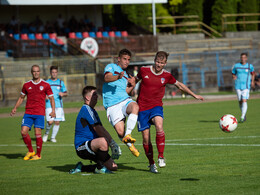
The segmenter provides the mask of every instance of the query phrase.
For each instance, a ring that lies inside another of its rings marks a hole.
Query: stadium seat
[[[64,43],[62,39],[61,38],[57,38],[57,40],[56,40],[58,45],[64,45]]]
[[[89,33],[87,32],[83,32],[82,34],[83,38],[85,38],[89,37]]]
[[[89,36],[95,38],[96,36],[95,32],[89,32]]]
[[[57,41],[55,40],[57,39],[51,39],[50,37],[50,42],[56,45],[58,45]]]
[[[102,38],[103,36],[102,37],[102,32],[98,31],[96,34],[97,39],[98,38]]]
[[[21,34],[21,40],[28,40],[28,35],[26,34]]]
[[[30,33],[29,35],[28,33],[28,38],[31,40],[35,40],[36,38],[34,33]]]
[[[81,32],[76,32],[76,38],[82,39],[83,37]]]
[[[102,36],[105,37],[109,37],[109,35],[107,31],[103,31],[105,32],[102,32]]]
[[[128,32],[126,31],[121,31],[122,38],[123,37],[127,37],[128,36]]]
[[[49,38],[52,39],[56,39],[57,37],[56,33],[49,33]]]
[[[116,31],[115,34],[116,37],[122,37],[121,32],[120,31]]]
[[[20,40],[20,35],[18,34],[13,34],[13,38],[16,40]]]
[[[115,32],[114,31],[110,31],[109,33],[109,37],[115,37]]]
[[[42,40],[43,38],[42,34],[41,33],[37,33],[36,32],[35,37],[37,40]]]
[[[47,33],[43,33],[42,35],[43,39],[50,39],[49,34]]]
[[[75,32],[70,32],[68,37],[71,38],[75,39],[76,37]]]

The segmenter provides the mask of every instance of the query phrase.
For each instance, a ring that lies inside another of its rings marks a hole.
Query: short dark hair
[[[167,52],[163,51],[158,51],[155,56],[155,57],[154,61],[155,60],[158,58],[162,59],[160,60],[166,59],[166,61],[167,61],[169,54]]]
[[[97,88],[93,86],[85,86],[82,91],[82,95],[83,99],[85,99],[85,95],[93,90],[96,90]]]
[[[244,55],[248,56],[248,54],[244,52],[240,54],[240,57]]]
[[[50,68],[50,72],[51,71],[54,69],[58,71],[58,66],[51,66]]]
[[[34,67],[38,67],[39,69],[40,71],[40,69],[39,65],[33,65],[31,68],[31,72],[32,72]]]
[[[131,57],[132,54],[131,53],[128,49],[125,48],[125,49],[120,50],[118,57],[121,57],[123,55],[127,55]]]

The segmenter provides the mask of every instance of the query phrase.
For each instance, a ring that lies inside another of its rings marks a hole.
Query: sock
[[[239,107],[242,112],[242,104],[243,103],[239,102]]]
[[[147,158],[148,158],[149,162],[150,165],[154,164],[153,155],[153,147],[151,143],[147,144],[149,145],[143,144],[143,146],[144,150]]]
[[[47,122],[46,126],[46,130],[45,134],[47,134],[48,135],[52,126],[52,123],[50,126]]]
[[[127,120],[127,122],[125,136],[129,134],[131,134],[132,131],[135,127],[137,121],[138,115],[134,114],[130,114]]]
[[[158,131],[160,132],[156,132],[156,142],[158,153],[158,159],[159,157],[164,158],[163,153],[164,153],[165,143],[165,135],[164,131]]]
[[[42,139],[41,134],[35,134],[36,138],[37,153],[37,154],[40,158],[41,155],[42,145],[43,142]]]
[[[56,136],[59,130],[60,125],[54,125],[53,127],[52,134],[51,138],[54,139],[55,139]]]
[[[29,151],[29,152],[33,152],[33,148],[31,143],[31,139],[29,134],[23,135],[22,133],[22,136],[23,140]]]
[[[247,102],[243,102],[242,105],[242,113],[241,118],[243,118],[244,119],[247,111],[248,105],[247,107]]]
[[[81,172],[94,172],[97,167],[97,164],[93,164],[95,165],[83,165],[81,169]]]

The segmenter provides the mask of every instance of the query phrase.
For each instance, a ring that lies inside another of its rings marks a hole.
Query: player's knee
[[[99,149],[103,151],[108,151],[108,144],[107,140],[103,137],[101,137],[100,140],[100,145]]]

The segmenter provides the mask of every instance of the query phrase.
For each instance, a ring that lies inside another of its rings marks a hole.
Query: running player
[[[70,174],[81,172],[86,172],[107,173],[117,170],[117,165],[112,159],[108,153],[109,145],[112,149],[112,155],[117,153],[117,156],[120,150],[119,146],[116,144],[110,135],[103,126],[97,113],[94,108],[97,102],[98,96],[96,91],[96,87],[91,86],[87,86],[82,90],[82,95],[84,100],[84,104],[81,109],[78,115],[76,120],[75,133],[75,138],[74,142],[77,155],[83,159],[87,159],[98,163],[94,166],[85,166],[79,161],[74,169],[70,170]]]
[[[50,101],[47,96],[46,101],[46,108],[45,113],[47,122],[46,127],[46,131],[43,137],[43,142],[46,142],[48,138],[49,133],[52,126],[53,122],[55,123],[53,127],[51,139],[51,142],[57,142],[56,140],[56,136],[59,130],[60,126],[60,121],[65,121],[62,98],[67,96],[67,90],[65,86],[63,81],[57,78],[58,76],[58,67],[56,66],[51,66],[50,69],[51,78],[46,81],[46,82],[50,84],[52,90],[54,95],[55,105],[55,109],[56,117],[52,118],[48,115],[52,112]]]
[[[25,109],[25,113],[22,120],[21,133],[23,140],[29,151],[24,158],[24,160],[37,160],[41,159],[42,141],[41,133],[41,129],[44,129],[45,101],[46,94],[49,97],[51,104],[52,109],[49,115],[54,118],[55,116],[55,104],[52,91],[50,85],[46,82],[40,78],[40,68],[38,65],[34,65],[31,67],[32,79],[24,84],[22,89],[21,94],[10,114],[12,117],[16,112],[17,108],[21,105],[26,95],[27,96],[27,100]],[[28,133],[32,126],[34,125],[36,140],[37,151],[36,156],[33,149],[30,136]]]
[[[247,53],[241,53],[240,57],[241,61],[240,63],[237,63],[233,66],[232,71],[232,77],[234,81],[235,79],[235,88],[237,93],[237,97],[239,102],[239,106],[242,113],[240,120],[240,122],[245,122],[246,120],[246,114],[248,106],[247,105],[247,101],[249,98],[250,87],[254,88],[255,86],[255,82],[254,84],[255,77],[254,68],[252,64],[247,63],[248,57],[247,58]]]
[[[195,94],[186,86],[182,83],[177,81],[168,71],[164,70],[167,62],[168,55],[169,54],[163,51],[156,52],[156,55],[154,61],[154,65],[152,66],[141,67],[141,68],[136,78],[137,83],[141,79],[140,92],[137,101],[139,106],[138,125],[138,131],[142,132],[143,140],[143,147],[146,155],[149,161],[149,168],[152,173],[157,173],[158,171],[153,158],[153,147],[151,142],[150,129],[151,125],[155,125],[156,133],[156,142],[158,153],[158,161],[159,167],[165,167],[166,165],[164,157],[165,139],[165,133],[163,127],[163,106],[162,99],[165,92],[165,88],[166,84],[173,84],[182,91],[191,95],[196,99],[203,100],[203,97]]]
[[[131,56],[131,52],[126,49],[122,49],[119,53],[118,60],[118,64],[109,64],[105,67],[104,74],[103,95],[103,104],[107,112],[107,117],[109,121],[116,131],[119,137],[128,147],[134,156],[139,157],[139,151],[135,147],[133,143],[137,140],[131,137],[131,132],[135,127],[137,120],[139,108],[137,103],[130,98],[129,93],[134,89],[135,85],[135,78],[128,75],[125,70],[128,66],[130,62]],[[128,115],[128,118],[126,124],[126,131],[125,128],[125,120]]]

